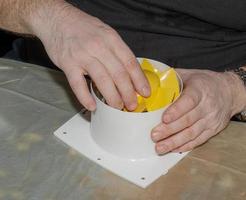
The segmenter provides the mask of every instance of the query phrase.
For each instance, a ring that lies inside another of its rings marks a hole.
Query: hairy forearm
[[[62,0],[0,0],[0,28],[13,32],[17,33],[26,34],[36,35],[37,29],[45,23],[48,25],[53,20],[51,19],[55,17],[55,13],[66,3]]]

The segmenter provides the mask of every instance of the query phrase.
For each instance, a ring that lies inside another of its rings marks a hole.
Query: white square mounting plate
[[[56,137],[57,137],[65,143],[79,152],[86,157],[119,176],[143,188],[145,188],[157,179],[162,175],[166,174],[170,168],[171,168],[188,153],[169,153],[163,156],[157,156],[150,159],[134,160],[124,159],[111,154],[105,151],[96,144],[91,136],[90,131],[90,123],[88,119],[86,119],[82,112],[77,114],[57,130],[54,133]]]

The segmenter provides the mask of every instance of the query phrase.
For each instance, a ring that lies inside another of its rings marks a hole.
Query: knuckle
[[[136,58],[132,56],[130,56],[130,57],[125,63],[124,61],[124,66],[127,70],[131,72],[131,71],[135,71],[136,70],[138,65],[137,62]]]
[[[167,145],[165,145],[169,151],[175,148],[176,148],[177,144],[176,146],[176,143],[174,139],[169,139],[168,143],[165,144]]]
[[[153,128],[152,128],[151,132],[163,132],[164,130],[163,129],[163,125],[165,125],[161,123],[157,125]]]
[[[187,132],[186,136],[187,134],[187,139],[190,140],[191,140],[195,139],[196,135],[196,134],[195,130],[191,127],[189,128],[187,128]]]
[[[93,21],[97,24],[100,25],[104,24],[103,23],[99,18],[92,16],[91,16]]]
[[[165,126],[165,127],[164,131],[165,129],[164,133],[165,131],[167,136],[168,134],[168,136],[174,133],[175,133],[175,128],[173,126],[169,125]]]
[[[188,126],[192,124],[193,122],[193,121],[190,115],[187,115],[184,119],[185,126]]]
[[[118,35],[117,31],[112,28],[108,26],[106,26],[104,30],[106,33],[108,37],[109,35],[109,37],[118,39]]]
[[[185,95],[187,104],[191,106],[191,107],[195,107],[196,106],[196,102],[197,102],[195,98],[187,94]]]
[[[108,104],[113,107],[117,109],[122,109],[123,105],[122,99],[121,98],[116,91],[112,93],[110,94],[112,95],[106,95],[105,97],[107,104]]]
[[[128,78],[129,80],[129,76],[126,70],[122,69],[120,70],[116,70],[112,75],[113,80],[116,82],[120,83],[125,82]]]

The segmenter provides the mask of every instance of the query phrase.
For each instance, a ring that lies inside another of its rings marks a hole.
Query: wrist
[[[40,39],[42,40],[49,36],[53,31],[57,25],[58,21],[61,21],[62,16],[66,17],[65,16],[66,9],[72,6],[70,4],[63,0],[52,0],[48,1],[41,1],[35,6],[33,6],[31,11],[25,15],[24,22],[25,25],[30,34],[34,35]]]
[[[228,89],[230,90],[230,94],[232,98],[231,115],[231,117],[238,113],[239,113],[246,109],[246,87],[245,87],[243,82],[238,76],[238,75],[233,72],[227,71],[228,72],[224,72],[224,73],[226,80]]]

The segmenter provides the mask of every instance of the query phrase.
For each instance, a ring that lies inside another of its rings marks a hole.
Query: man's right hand
[[[135,109],[137,105],[136,92],[145,97],[150,96],[150,90],[148,82],[143,73],[134,55],[127,45],[123,41],[116,31],[97,18],[89,15],[67,3],[59,1],[60,8],[56,7],[56,12],[52,13],[50,21],[45,22],[39,19],[40,23],[35,22],[33,28],[33,32],[41,39],[50,58],[58,67],[64,71],[72,89],[80,102],[89,110],[94,110],[96,106],[95,102],[89,91],[85,80],[84,75],[88,74],[95,83],[97,87],[106,100],[109,105],[120,110],[124,105],[129,110]],[[43,13],[48,13],[47,10]]]

